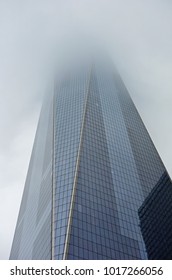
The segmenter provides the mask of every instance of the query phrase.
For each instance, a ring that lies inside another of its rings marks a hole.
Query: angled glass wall
[[[10,258],[15,259],[146,259],[150,258],[143,229],[140,225],[140,208],[165,173],[169,183],[171,181],[142,121],[118,73],[111,66],[96,64],[96,65],[75,70],[64,77],[60,84],[55,84],[53,96],[48,95],[43,107],[37,132],[21,206]],[[162,217],[165,212],[165,206],[161,212]],[[156,254],[152,258],[159,258]]]
[[[11,251],[10,259],[51,259],[52,253],[51,242],[52,244],[51,235],[52,213],[52,155],[53,117],[53,102],[52,96],[48,96],[45,101],[42,108],[37,130],[27,176],[23,195],[19,214]]]

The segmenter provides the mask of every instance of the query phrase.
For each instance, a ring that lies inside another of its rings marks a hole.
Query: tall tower
[[[98,65],[91,67],[87,67],[70,72],[62,79],[61,83],[55,84],[53,94],[47,96],[42,108],[29,168],[10,257],[12,259],[148,259],[144,241],[142,236],[138,211],[153,188],[164,174],[169,178],[164,166],[136,109],[118,73],[108,65]]]

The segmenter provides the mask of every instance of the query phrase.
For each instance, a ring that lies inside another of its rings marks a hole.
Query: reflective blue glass
[[[96,64],[95,66],[87,68],[68,74],[60,84],[55,84],[53,95],[48,97],[44,103],[36,136],[15,234],[10,259],[149,259],[160,258],[156,250],[152,251],[157,245],[158,240],[154,234],[160,228],[165,228],[169,223],[162,218],[166,210],[166,206],[160,198],[154,199],[154,207],[149,206],[152,199],[157,193],[155,189],[161,189],[164,200],[168,201],[168,205],[172,205],[171,181],[159,156],[140,117],[118,73],[107,65]],[[159,251],[164,258],[169,258],[169,253],[160,246]],[[162,203],[161,219],[157,218],[158,210]],[[170,234],[162,238],[167,238],[170,245]],[[168,227],[171,235],[172,228]]]

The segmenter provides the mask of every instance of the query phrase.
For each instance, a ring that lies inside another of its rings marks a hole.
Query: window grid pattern
[[[140,182],[142,186],[142,190],[145,198],[146,198],[150,191],[156,184],[165,170],[164,166],[146,129],[128,93],[122,81],[118,75],[117,84],[117,92],[126,127],[130,142],[133,154],[135,160]]]
[[[93,73],[91,80],[88,100],[83,135],[78,174],[76,192],[74,203],[74,208],[69,245],[68,259],[141,259],[138,241],[132,238],[121,234],[117,209],[116,204],[116,200],[110,163],[107,143],[101,105],[100,98],[96,80],[96,78]]]
[[[52,111],[52,96],[48,96],[42,107],[40,118],[36,135],[33,149],[24,191],[16,229],[16,231],[11,252],[10,259],[51,259],[51,211],[52,207],[51,203],[52,189],[52,122],[53,118]],[[38,240],[43,240],[44,245],[40,246],[36,245]],[[35,245],[37,249],[35,251]]]
[[[51,259],[53,251],[55,259],[63,259],[67,227],[69,220],[69,212],[75,174],[77,174],[76,189],[73,205],[67,251],[67,259],[144,259],[169,258],[170,253],[167,249],[171,248],[171,238],[168,234],[172,231],[170,222],[171,212],[171,181],[142,121],[118,73],[114,73],[110,67],[99,65],[93,69],[91,77],[88,69],[70,74],[59,86],[55,86],[53,96],[48,96],[43,105],[32,154],[12,247],[10,259]],[[80,142],[81,144],[78,167],[76,165]],[[166,237],[168,242],[166,247],[166,256],[163,246]],[[81,138],[81,128],[84,116],[84,124]],[[85,105],[87,93],[89,96]],[[86,114],[83,113],[86,104]],[[163,241],[158,245],[158,239]]]
[[[139,210],[140,225],[143,236],[148,254],[149,259],[165,259],[172,260],[172,238],[171,234],[172,230],[172,183],[168,175],[165,171],[156,185],[152,190],[143,203]]]
[[[54,202],[55,206],[54,213],[54,228],[55,232],[54,249],[54,259],[61,259],[63,258],[66,235],[67,226],[69,217],[69,211],[70,207],[72,190],[73,190],[74,176],[76,167],[76,163],[79,145],[82,119],[83,115],[84,105],[87,88],[88,77],[82,73],[75,76],[70,77],[70,80],[65,80],[61,86],[60,90],[57,90],[56,96],[55,109],[55,141],[54,145],[55,157],[55,164],[54,168],[55,176],[55,193]]]
[[[114,188],[116,199],[116,205],[118,213],[120,228],[120,233],[126,237],[134,239],[139,246],[139,249],[140,259],[147,259],[146,249],[139,226],[138,210],[144,199],[142,188],[140,182],[138,173],[126,127],[125,121],[118,96],[117,77],[114,77],[114,73],[107,70],[101,70],[97,69],[98,77],[98,81],[100,92],[100,96],[107,140],[113,181]],[[137,251],[138,247],[133,248]],[[129,255],[127,259],[131,259]]]

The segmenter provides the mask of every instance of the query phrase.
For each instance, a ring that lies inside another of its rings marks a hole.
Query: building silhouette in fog
[[[166,181],[161,182],[162,178],[166,178],[167,184],[171,183],[164,166],[126,88],[119,75],[113,67],[106,64],[97,63],[96,65],[76,68],[64,75],[60,83],[56,83],[52,92],[46,96],[40,116],[28,172],[10,256],[10,259],[136,259],[159,258],[159,252],[150,253],[151,249],[155,244],[153,229],[146,227],[145,222],[149,219],[149,215],[162,216],[154,226],[156,232],[163,226],[163,216],[167,212],[165,203],[160,212],[157,211],[162,197],[155,199],[154,204],[148,206],[150,200],[155,194],[151,192],[157,184],[163,194]],[[171,184],[167,189],[171,194]],[[166,258],[164,251],[161,255]],[[161,245],[160,250],[164,250]],[[138,213],[141,206],[142,210]]]

